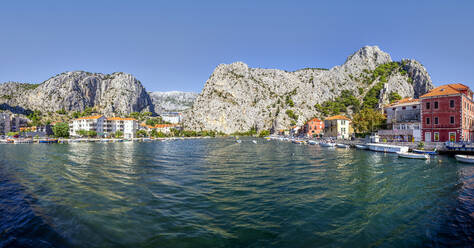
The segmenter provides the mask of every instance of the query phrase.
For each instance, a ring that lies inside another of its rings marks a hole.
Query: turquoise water
[[[245,139],[240,145],[230,139],[202,139],[147,143],[129,143],[36,144],[0,145],[0,247],[288,247],[379,247],[468,246],[473,243],[474,227],[474,167],[458,163],[452,158],[439,156],[427,162],[399,158],[395,155],[348,149],[327,148],[261,140],[256,145]]]

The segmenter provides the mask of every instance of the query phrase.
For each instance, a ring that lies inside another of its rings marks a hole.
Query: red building
[[[324,130],[324,122],[318,119],[318,118],[314,118],[310,120],[306,122],[307,123],[303,126],[302,131],[303,134],[308,137],[313,137],[318,135],[322,135],[322,134]]]
[[[427,142],[466,141],[472,141],[474,132],[473,125],[474,114],[473,92],[466,86],[462,84],[448,84],[436,88],[425,94],[420,97],[421,103],[422,140]]]

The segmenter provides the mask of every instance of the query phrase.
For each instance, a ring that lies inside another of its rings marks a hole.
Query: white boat
[[[369,148],[365,145],[356,144],[355,147],[358,149],[366,150]]]
[[[425,154],[412,153],[408,152],[399,152],[397,153],[399,157],[414,159],[429,159],[429,155]]]
[[[349,145],[344,144],[340,143],[336,144],[336,147],[341,148],[349,148]]]
[[[337,144],[333,143],[328,143],[322,142],[324,143],[319,143],[320,146],[325,147],[333,147]]]
[[[386,144],[369,143],[365,145],[367,146],[369,150],[383,152],[391,153],[406,152],[404,153],[408,152],[409,147],[405,146],[390,145]]]
[[[313,140],[308,140],[308,144],[312,145],[316,145],[319,143]]]
[[[242,141],[240,140],[236,140],[236,142],[240,144]]]
[[[474,156],[462,155],[455,155],[456,160],[460,162],[467,163],[474,163]]]
[[[252,140],[253,143],[256,144],[257,144],[257,141],[256,140]]]

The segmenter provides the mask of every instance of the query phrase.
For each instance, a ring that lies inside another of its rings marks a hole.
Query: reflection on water
[[[464,246],[473,241],[473,167],[459,164],[451,158],[439,156],[426,162],[399,158],[395,155],[348,149],[326,148],[260,140],[256,145],[244,139],[241,145],[230,139],[210,139],[206,140],[184,140],[150,143],[115,143],[107,144],[81,143],[65,145],[0,145],[0,195],[0,232],[0,246],[69,246],[86,247],[123,246],[143,247],[210,246],[214,247],[233,246],[275,247],[328,246]]]

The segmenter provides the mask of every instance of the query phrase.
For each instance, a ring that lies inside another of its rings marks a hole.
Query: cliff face
[[[366,46],[347,58],[346,62],[341,66],[335,66],[329,70],[323,69],[304,69],[291,72],[274,69],[249,68],[245,63],[238,62],[227,65],[219,65],[207,81],[203,90],[185,116],[184,127],[193,130],[214,130],[228,133],[248,131],[252,128],[259,130],[273,128],[277,130],[287,128],[292,124],[302,125],[305,121],[312,117],[322,115],[315,105],[334,100],[344,92],[350,92],[358,99],[363,102],[375,93],[376,103],[379,107],[389,102],[390,95],[395,92],[402,97],[417,97],[433,88],[431,80],[424,67],[419,63],[413,60],[407,60],[397,63],[393,63],[389,54],[385,53],[375,46]],[[346,114],[351,114],[350,108]]]
[[[104,74],[79,71],[63,73],[49,79],[38,85],[32,84],[10,83],[0,84],[0,105],[3,109],[14,110],[19,113],[23,110],[39,110],[43,112],[63,110],[70,111],[82,111],[88,107],[93,107],[99,112],[106,115],[121,114],[128,114],[132,112],[149,111],[153,111],[154,108],[150,97],[140,82],[130,74],[122,73]]]
[[[155,107],[155,113],[172,112],[181,112],[188,109],[192,107],[194,101],[198,95],[198,93],[190,92],[171,91],[169,92],[148,92],[151,98]]]

